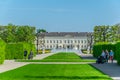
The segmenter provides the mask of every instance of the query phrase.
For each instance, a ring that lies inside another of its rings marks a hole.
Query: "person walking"
[[[28,55],[28,59],[33,59],[33,53],[31,49],[29,56]]]
[[[27,57],[27,53],[28,53],[26,49],[24,52],[24,59],[28,58]]]
[[[105,54],[106,63],[108,63],[109,55],[108,49],[107,51],[106,49]]]
[[[101,63],[105,63],[106,62],[105,59],[105,51],[103,49],[101,56]]]
[[[110,54],[109,52],[111,62],[113,63],[114,53],[111,49],[110,52]]]
[[[104,59],[105,57],[105,51],[103,50],[101,55]]]

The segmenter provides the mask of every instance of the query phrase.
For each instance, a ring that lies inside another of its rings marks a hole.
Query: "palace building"
[[[45,48],[43,49],[67,49],[65,48],[70,49],[76,49],[78,50],[85,49],[89,48],[87,47],[90,46],[90,41],[88,40],[90,40],[88,36],[90,33],[86,32],[46,32],[42,33],[38,33],[37,36],[37,41],[36,43],[38,50]]]

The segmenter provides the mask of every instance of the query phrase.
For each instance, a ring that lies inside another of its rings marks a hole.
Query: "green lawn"
[[[82,58],[73,52],[59,52],[59,53],[52,55],[44,59],[80,59]]]
[[[95,60],[93,60],[81,59],[81,57],[76,54],[72,52],[59,52],[61,53],[57,53],[53,55],[47,57],[42,60],[18,60],[16,61],[25,62],[95,62]]]
[[[27,65],[22,67],[9,71],[5,72],[0,74],[0,80],[112,80],[109,76],[104,74],[98,70],[94,68],[90,65],[86,64],[29,64]]]
[[[89,60],[85,59],[44,59],[42,60],[15,60],[18,62],[95,62],[95,60],[91,60],[87,59]]]

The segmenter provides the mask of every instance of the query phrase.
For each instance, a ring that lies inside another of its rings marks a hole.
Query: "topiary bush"
[[[6,50],[5,48],[6,53],[5,58],[8,59],[23,59],[24,57],[24,50],[27,50],[29,55],[30,51],[31,50],[32,50],[35,56],[36,53],[35,50],[36,52],[35,45],[22,42],[19,43],[10,43],[6,45]]]
[[[6,44],[1,38],[0,40],[0,64],[2,64],[4,62],[5,58],[5,50]]]

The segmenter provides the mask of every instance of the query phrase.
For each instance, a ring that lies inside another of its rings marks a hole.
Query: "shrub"
[[[115,45],[116,48],[115,53],[116,54],[115,57],[116,59],[118,64],[120,65],[120,42],[117,42]]]
[[[114,59],[116,59],[118,64],[120,65],[120,42],[115,43],[117,44],[111,44],[107,43],[109,44],[103,43],[95,44],[93,47],[93,53],[94,57],[97,57],[101,55],[102,51],[102,50],[106,50],[107,48],[108,51],[113,50],[114,54]]]
[[[5,57],[5,49],[6,43],[2,40],[0,38],[0,63],[1,65],[4,61]]]
[[[6,51],[5,49],[6,53],[5,58],[8,59],[23,59],[24,57],[24,50],[27,50],[29,55],[30,51],[31,50],[32,50],[35,56],[36,51],[35,53],[36,48],[35,50],[35,45],[22,42],[20,43],[10,43],[6,45]]]
[[[107,43],[98,43],[94,45],[93,46],[93,56],[96,57],[100,56],[102,52],[102,50],[109,50],[107,51],[113,50],[115,52],[116,50],[115,44]],[[115,54],[115,58],[116,58],[116,54]]]

